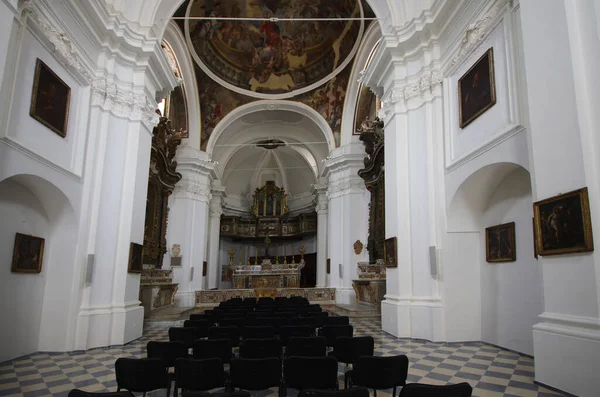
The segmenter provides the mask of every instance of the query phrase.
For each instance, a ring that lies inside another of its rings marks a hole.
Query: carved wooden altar
[[[181,179],[182,175],[176,171],[177,163],[174,159],[177,147],[181,142],[183,135],[183,131],[176,131],[172,128],[171,123],[167,118],[161,117],[158,125],[154,128],[152,141],[149,174],[145,221],[144,242],[144,264],[152,265],[157,268],[162,268],[163,257],[167,249],[166,244],[166,235],[168,215],[168,198],[172,193],[176,183]]]

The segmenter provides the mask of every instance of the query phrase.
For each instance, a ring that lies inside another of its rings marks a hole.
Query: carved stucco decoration
[[[163,257],[167,250],[166,237],[168,214],[168,198],[173,191],[177,182],[181,179],[182,175],[176,171],[177,163],[174,159],[177,148],[181,142],[183,133],[172,130],[170,120],[161,117],[159,123],[153,130],[148,187],[144,239],[144,263],[156,266],[156,268],[162,267]]]
[[[384,167],[384,143],[383,122],[378,119],[373,120],[367,120],[361,124],[361,128],[362,132],[359,138],[365,146],[365,151],[368,156],[364,158],[364,168],[358,171],[358,175],[364,180],[364,184],[371,194],[369,206],[369,222],[368,239],[366,248],[369,253],[369,263],[375,263],[376,261],[384,258],[385,224],[385,190]]]
[[[363,243],[359,240],[357,240],[354,244],[353,246],[355,254],[358,255],[359,255],[362,253],[363,247]]]

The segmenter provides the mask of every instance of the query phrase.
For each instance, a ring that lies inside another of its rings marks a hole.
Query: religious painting
[[[187,105],[185,89],[184,85],[182,83],[181,85],[174,88],[174,89],[167,98],[165,106],[166,112],[165,116],[171,120],[171,125],[174,130],[183,132],[183,138],[189,138],[188,117]]]
[[[37,120],[63,138],[66,137],[68,121],[70,97],[70,87],[61,79],[41,60],[37,58],[30,109],[30,116]]]
[[[515,223],[513,222],[508,223],[486,228],[485,230],[486,242],[486,261],[491,263],[494,262],[510,262],[516,260],[515,233]]]
[[[20,273],[40,273],[42,268],[43,255],[45,240],[42,238],[24,234],[16,233],[12,261],[11,272]]]
[[[536,217],[532,218],[532,222],[533,238],[533,244],[534,258],[538,260],[537,243],[536,245],[537,236],[535,224],[535,218]]]
[[[397,237],[392,237],[385,240],[384,245],[384,263],[386,267],[391,268],[397,268]]]
[[[473,121],[490,108],[495,105],[496,99],[494,69],[493,52],[493,48],[491,48],[458,80],[459,112],[459,116],[460,128],[464,128]]]
[[[352,55],[359,44],[364,25],[362,18],[364,13],[361,2],[356,0],[340,1],[315,0],[308,2],[301,0],[276,1],[270,0],[244,1],[240,0],[191,0],[186,11],[185,34],[190,44],[190,51],[196,63],[220,85],[233,87],[235,91],[253,96],[257,94],[290,94],[299,89],[316,88],[326,79],[338,73]],[[215,21],[202,18],[225,16],[240,19]],[[315,18],[332,18],[325,21],[319,21]],[[293,17],[297,20],[276,20]],[[299,23],[298,18],[307,20]]]
[[[331,260],[329,257],[326,262],[326,273],[329,274],[330,274],[331,270]]]
[[[221,276],[221,281],[224,282],[231,282],[232,280],[233,271],[232,270],[230,266],[224,265],[223,267],[222,265]]]
[[[365,85],[361,84],[360,91],[355,111],[353,135],[361,135],[361,124],[367,119],[372,120],[376,119],[379,106],[379,100],[375,94]]]
[[[207,261],[203,261],[202,272],[202,276],[205,277],[207,276]]]
[[[554,197],[536,202],[533,206],[534,211],[537,253],[541,256],[594,251],[588,193],[587,188],[583,188]]]
[[[128,269],[128,273],[141,273],[143,269],[143,245],[131,242],[130,247],[130,251]]]

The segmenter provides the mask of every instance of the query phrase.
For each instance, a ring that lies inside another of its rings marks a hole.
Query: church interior
[[[0,0],[0,279],[2,326],[0,349],[0,396],[92,396],[120,390],[161,395],[196,396],[194,389],[228,397],[233,389],[248,390],[255,396],[331,396],[353,386],[344,397],[365,396],[377,389],[383,396],[597,396],[600,385],[600,256],[596,257],[593,225],[600,225],[600,117],[600,95],[600,1],[589,0],[420,0]],[[224,380],[204,387],[183,386],[183,366],[214,361]],[[124,366],[160,363],[149,390],[128,387]],[[240,375],[264,377],[275,359],[276,383],[253,388],[239,379]],[[158,346],[184,347],[182,362],[156,358]],[[276,358],[249,354],[258,339],[277,345]],[[322,344],[322,353],[304,357],[311,348],[293,348],[303,337]],[[224,357],[205,355],[214,340],[231,342]],[[378,364],[393,375],[395,382],[377,383]],[[317,383],[331,363],[333,384]],[[367,342],[364,354],[341,346]],[[293,382],[303,374],[312,386]],[[312,395],[305,389],[332,389]]]

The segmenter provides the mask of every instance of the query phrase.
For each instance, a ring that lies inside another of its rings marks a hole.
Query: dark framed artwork
[[[493,52],[493,48],[489,48],[482,57],[478,59],[475,63],[458,81],[459,117],[460,128],[464,128],[473,121],[490,108],[495,105],[496,99]]]
[[[207,261],[203,261],[202,272],[202,276],[205,277],[207,276]]]
[[[391,268],[396,268],[398,264],[397,263],[397,237],[392,237],[385,240],[384,245],[384,262],[386,267]]]
[[[67,84],[61,79],[41,60],[37,58],[30,109],[30,116],[38,121],[62,137],[66,137],[69,113],[70,95],[71,90]]]
[[[570,253],[588,252],[593,251],[593,237],[587,188],[583,188],[537,202],[533,204],[535,225],[537,255],[554,255]]]
[[[329,274],[330,274],[331,270],[331,261],[329,257],[326,262],[326,273]]]
[[[143,245],[131,242],[130,247],[130,251],[128,269],[128,273],[141,273],[143,269]]]
[[[534,257],[537,261],[538,257],[537,247],[536,240],[537,240],[536,235],[537,237],[535,222],[535,217],[533,217],[532,220],[533,239],[533,245]]]
[[[223,267],[222,265],[221,277],[221,281],[224,282],[231,282],[232,280],[233,271],[229,265],[224,265]]]
[[[24,234],[16,233],[12,262],[11,271],[17,273],[40,273],[42,268],[43,255],[45,240],[42,238]]]
[[[515,229],[515,222],[511,222],[505,224],[489,227],[485,229],[486,243],[486,261],[491,263],[496,262],[511,262],[516,260]]]

